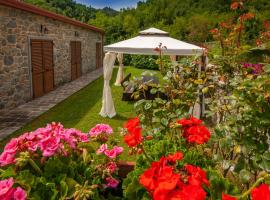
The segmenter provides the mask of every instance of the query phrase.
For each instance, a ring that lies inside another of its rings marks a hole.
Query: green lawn
[[[38,127],[42,127],[51,122],[60,122],[67,128],[73,127],[78,129],[84,132],[87,132],[98,123],[106,123],[113,127],[114,131],[114,137],[120,141],[120,145],[126,147],[121,137],[118,132],[119,127],[122,127],[126,120],[135,116],[134,108],[133,107],[133,103],[121,101],[122,93],[124,88],[120,87],[114,86],[114,82],[116,78],[117,70],[118,69],[114,69],[113,77],[111,81],[112,91],[117,116],[112,119],[100,117],[99,113],[101,108],[102,102],[103,78],[101,77],[90,84],[81,90],[71,96],[25,126],[11,135],[7,138],[0,142],[0,148],[2,149],[6,142],[11,138],[19,135],[25,132],[37,129]],[[130,73],[134,76],[140,76],[144,70],[133,68],[128,66],[125,70],[125,74]],[[135,159],[129,156],[128,155],[127,147],[123,155],[121,159],[127,160],[131,160]]]

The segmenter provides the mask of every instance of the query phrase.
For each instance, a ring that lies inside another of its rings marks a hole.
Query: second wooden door
[[[81,42],[76,41],[72,41],[71,44],[71,80],[74,80],[81,76],[82,72],[81,74]]]

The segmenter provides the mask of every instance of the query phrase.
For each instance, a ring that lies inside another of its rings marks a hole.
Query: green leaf
[[[7,169],[3,170],[1,170],[0,179],[4,179],[12,177],[14,177],[16,174],[15,170],[13,166],[8,167]]]
[[[66,180],[62,180],[61,182],[60,180],[60,190],[61,188],[60,193],[60,200],[65,200],[67,196],[68,192],[68,186],[66,182],[64,181]]]
[[[240,180],[244,183],[248,183],[250,179],[251,174],[250,173],[250,172],[245,169],[242,169],[239,174]]]
[[[265,159],[261,159],[263,160],[258,164],[260,168],[266,171],[269,171],[270,169],[270,161]]]
[[[161,120],[161,124],[165,126],[168,126],[168,122],[169,123],[167,119],[166,118],[162,118]]]
[[[150,91],[151,94],[156,94],[157,93],[157,89],[156,88],[152,88]]]
[[[150,103],[146,103],[144,107],[146,109],[144,110],[149,110],[152,106],[152,104]]]

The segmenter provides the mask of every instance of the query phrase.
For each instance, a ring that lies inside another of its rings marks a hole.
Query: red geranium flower
[[[183,136],[188,142],[193,143],[202,144],[208,142],[208,139],[209,141],[211,135],[208,129],[203,125],[201,120],[194,117],[190,117],[190,119],[186,119],[186,118],[179,120],[176,122],[182,125],[183,132]]]
[[[170,162],[175,163],[177,161],[182,160],[183,156],[184,155],[180,152],[176,152],[176,153],[172,155],[172,154],[169,155],[165,158]]]
[[[175,189],[177,185],[180,180],[180,175],[173,172],[173,168],[171,167],[165,166],[161,171],[160,177],[158,177],[158,184],[156,189],[155,187],[155,190],[153,194],[153,199],[156,200],[166,200],[168,199],[168,195]]]
[[[207,185],[208,186],[210,185],[209,181],[208,181],[206,176],[206,172],[199,167],[198,167],[191,165],[185,165],[185,169],[187,170],[189,176],[188,178],[188,182],[190,185],[201,186],[203,184]]]
[[[205,200],[206,198],[206,193],[203,189],[203,188],[199,186],[190,185],[186,185],[180,190],[178,190],[172,193],[169,199],[172,200]]]
[[[126,123],[124,127],[127,129],[128,133],[124,136],[124,140],[129,147],[134,147],[141,143],[143,138],[142,137],[142,128],[140,126],[140,122],[138,117],[131,119]]]
[[[178,123],[182,125],[183,128],[185,128],[196,125],[200,125],[202,122],[201,120],[191,116],[190,119],[182,118],[184,119],[178,120]]]
[[[222,200],[237,200],[237,198],[231,196],[226,194],[222,193]]]
[[[132,132],[133,129],[139,127],[140,127],[140,122],[138,117],[134,117],[136,118],[130,119],[128,120],[124,126],[129,132]]]
[[[161,170],[165,165],[165,161],[166,161],[165,157],[163,157],[157,162],[153,162],[151,166],[151,168],[147,169],[140,177],[140,184],[142,184],[149,192],[154,191],[158,184],[158,177],[162,176],[161,175]]]
[[[186,165],[183,170],[175,170],[174,166],[170,166],[171,162],[175,162],[182,159],[183,155],[180,151],[174,154],[167,157],[161,157],[158,162],[153,162],[150,168],[145,171],[140,177],[140,184],[144,186],[148,191],[154,200],[205,200],[206,194],[202,186],[203,184],[209,186],[209,182],[206,177],[206,172],[200,168],[195,166],[190,165]],[[188,181],[185,181],[187,177]]]
[[[131,131],[133,132],[130,132],[124,136],[124,140],[126,144],[130,147],[134,147],[141,143],[143,138],[142,139],[142,135],[141,133],[142,129],[140,128],[135,128]]]
[[[252,199],[253,200],[270,200],[270,189],[269,185],[265,184],[263,184],[258,187],[253,189],[251,193]]]
[[[187,141],[191,143],[195,143],[200,144],[207,143],[210,138],[211,135],[209,131],[206,127],[201,125],[202,126],[193,126],[189,128],[184,132],[184,136],[187,140]]]

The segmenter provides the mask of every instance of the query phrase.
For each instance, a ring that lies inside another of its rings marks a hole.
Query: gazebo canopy
[[[151,28],[140,32],[139,36],[110,45],[104,47],[105,52],[111,52],[127,54],[135,54],[152,55],[156,55],[159,53],[155,49],[161,44],[167,48],[162,50],[163,55],[184,55],[188,56],[193,55],[202,55],[204,50],[204,49],[198,46],[191,44],[169,37],[169,33],[155,28]]]

